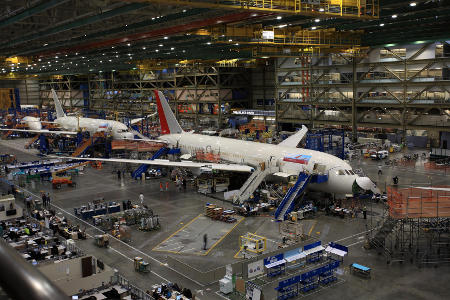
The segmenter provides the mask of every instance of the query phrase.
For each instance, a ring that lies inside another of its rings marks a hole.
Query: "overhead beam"
[[[13,16],[0,20],[0,28],[10,25],[23,20],[29,17],[42,12],[69,1],[70,0],[52,0],[48,1],[44,1],[44,2],[33,7],[27,9]]]
[[[108,11],[103,13],[88,17],[79,19],[72,22],[67,23],[36,33],[31,34],[11,41],[7,41],[1,44],[0,43],[0,48],[10,48],[14,46],[28,42],[37,39],[42,38],[61,32],[69,30],[94,23],[120,15],[128,13],[148,6],[148,4],[133,3],[128,5],[122,6]]]

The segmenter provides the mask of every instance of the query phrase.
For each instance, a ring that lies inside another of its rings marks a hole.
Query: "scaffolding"
[[[249,106],[249,94],[246,88],[251,84],[248,75],[243,68],[235,67],[219,67],[212,63],[196,63],[174,66],[170,68],[157,69],[150,61],[144,62],[140,61],[138,70],[127,72],[105,72],[89,75],[89,106],[91,110],[100,110],[125,114],[134,114],[138,116],[145,116],[156,111],[154,96],[154,90],[159,90],[165,92],[166,96],[175,112],[176,117],[184,128],[211,127],[222,127],[227,118],[231,115],[231,108],[244,108]]]
[[[218,1],[186,0],[150,0],[148,1],[168,5],[188,5],[192,7],[196,7],[216,9],[244,9],[248,10],[272,13],[277,13],[298,14],[302,15],[322,17],[329,16],[348,18],[374,19],[379,17],[379,0],[240,0]]]
[[[372,240],[376,245],[378,243],[379,248],[384,250],[388,262],[397,262],[409,261],[416,264],[420,267],[432,264],[436,265],[446,263],[450,263],[450,191],[449,187],[398,188],[388,187],[387,191],[388,195],[388,212],[387,217],[384,222],[379,231]]]

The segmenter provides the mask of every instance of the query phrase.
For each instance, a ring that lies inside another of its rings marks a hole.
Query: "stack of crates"
[[[208,217],[213,218],[214,216],[214,211],[217,206],[213,204],[207,203],[205,209],[205,215]]]

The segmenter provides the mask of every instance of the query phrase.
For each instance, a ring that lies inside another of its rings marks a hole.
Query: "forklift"
[[[70,187],[76,187],[76,182],[74,182],[72,181],[72,177],[68,175],[66,176],[61,176],[56,172],[52,172],[52,185],[53,189],[59,189],[63,186],[62,185],[66,184]],[[65,174],[67,173],[62,173]]]

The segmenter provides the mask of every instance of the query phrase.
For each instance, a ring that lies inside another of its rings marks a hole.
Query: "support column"
[[[352,57],[352,71],[353,69],[352,88],[353,93],[352,102],[352,119],[351,117],[352,123],[352,140],[353,142],[357,142],[357,109],[356,105],[357,99],[357,71],[356,64],[357,66],[356,57]]]

